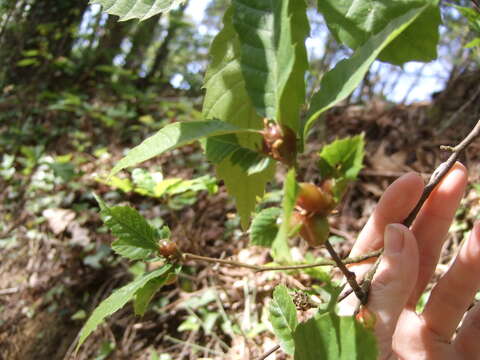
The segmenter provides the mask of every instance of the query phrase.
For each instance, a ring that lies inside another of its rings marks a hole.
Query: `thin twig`
[[[346,298],[351,294],[353,293],[353,290],[350,288],[340,294],[337,299],[337,303],[341,302],[342,301]],[[363,280],[359,282],[359,285],[362,286],[363,282]]]
[[[414,221],[423,205],[435,188],[449,171],[458,159],[460,155],[480,134],[480,119],[478,122],[468,135],[457,145],[453,147],[449,146],[441,146],[441,149],[451,151],[452,153],[446,161],[439,165],[432,175],[428,183],[425,187],[421,196],[415,207],[401,224],[410,227]],[[365,294],[366,295],[364,299],[360,299],[364,305],[368,302],[368,298],[371,282],[376,272],[381,260],[381,254],[375,263],[367,273],[365,276],[361,287]]]
[[[0,289],[0,295],[9,295],[15,293],[19,291],[19,288],[17,287],[14,287],[10,288]]]
[[[191,347],[191,348],[199,350],[210,353],[211,354],[219,356],[224,356],[225,354],[193,343],[175,338],[168,335],[165,335],[164,339],[172,342],[176,344],[180,344]]]
[[[382,257],[381,254],[367,273],[362,282],[361,287],[364,292],[365,296],[363,299],[360,299],[362,305],[366,305],[368,302],[369,295],[370,293],[371,283],[381,261]],[[382,250],[382,255],[383,253],[383,248]]]
[[[258,270],[262,268],[261,266],[248,264],[230,260],[220,259],[202,256],[194,254],[188,253],[183,253],[183,260],[187,261],[188,260],[202,261],[212,263],[216,263],[238,267],[247,268],[253,270]]]
[[[446,162],[439,165],[432,175],[428,183],[425,187],[420,199],[415,207],[408,216],[403,223],[405,226],[409,227],[413,222],[424,203],[437,185],[453,166],[458,159],[463,150],[471,144],[475,138],[480,135],[480,119],[472,130],[459,144],[454,147],[449,147],[441,146],[441,148],[450,150],[452,153]]]
[[[275,352],[280,349],[280,345],[276,345],[276,346],[269,350],[258,358],[258,360],[264,360],[268,357]]]
[[[332,246],[328,240],[325,242],[325,246],[330,255],[335,262],[338,268],[341,270],[350,286],[353,290],[358,298],[363,302],[366,296],[364,291],[359,285],[356,279],[356,275],[346,267],[345,263],[341,259]]]
[[[275,271],[280,271],[297,270],[310,268],[324,266],[336,266],[337,264],[334,260],[328,259],[323,259],[311,264],[303,264],[284,266],[263,266],[248,264],[240,262],[229,260],[207,257],[189,253],[183,253],[183,258],[185,261],[189,260],[209,262],[210,263],[217,263],[237,267],[246,268],[256,271],[254,272]],[[381,254],[381,249],[362,255],[341,260],[343,264],[350,264],[359,263],[369,259],[377,257]]]
[[[310,264],[303,264],[287,266],[271,266],[259,267],[261,268],[255,271],[259,272],[266,271],[291,270],[296,270],[322,266],[337,266],[337,262],[335,260],[327,259]],[[352,264],[359,263],[372,258],[378,257],[381,251],[377,250],[360,256],[347,258],[340,261],[344,264]]]

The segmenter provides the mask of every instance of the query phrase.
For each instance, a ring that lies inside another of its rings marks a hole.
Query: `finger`
[[[416,239],[410,230],[404,226],[399,224],[391,224],[386,227],[385,234],[385,248],[384,255],[374,278],[372,282],[368,308],[377,315],[377,320],[375,331],[379,344],[381,355],[387,355],[391,352],[392,339],[399,317],[403,310],[407,302],[416,280],[418,269],[418,253]]]
[[[467,182],[467,172],[464,166],[460,163],[456,163],[432,193],[424,204],[413,225],[412,230],[418,242],[419,256],[419,276],[415,287],[409,302],[409,307],[414,307],[429,281],[435,270],[440,255],[441,249],[448,232],[449,228],[464,192]]]
[[[433,289],[423,312],[422,317],[430,329],[447,341],[451,339],[460,321],[474,298],[475,294],[480,287],[480,225],[478,222],[473,229],[471,235],[466,244],[462,247],[453,264]]]
[[[350,256],[357,256],[383,247],[383,238],[386,226],[392,223],[398,223],[403,221],[414,207],[420,198],[424,187],[423,179],[417,174],[412,172],[402,176],[391,184],[386,190],[380,199],[373,213],[359,235],[351,251]],[[351,314],[357,306],[358,300],[354,294],[350,294],[340,305],[340,312],[344,315]],[[362,278],[363,274],[370,268],[372,261],[366,261],[361,264],[355,264],[349,265],[349,269],[355,273],[358,278]]]
[[[415,173],[409,173],[404,175],[395,181],[386,189],[369,220],[359,235],[353,247],[350,256],[357,256],[383,247],[383,236],[387,225],[393,223],[399,223],[403,221],[419,200],[424,187],[424,184],[421,176]]]
[[[467,314],[460,329],[454,342],[454,346],[459,353],[462,354],[464,359],[479,359],[480,357],[480,303],[477,303]]]

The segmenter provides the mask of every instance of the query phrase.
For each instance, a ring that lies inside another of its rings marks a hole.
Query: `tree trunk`
[[[5,79],[6,83],[31,83],[33,78],[41,77],[49,78],[52,74],[54,69],[51,65],[53,60],[63,57],[69,58],[78,26],[88,5],[87,1],[69,0],[36,0],[27,5],[26,1],[17,8],[23,9],[22,13],[16,16],[18,21],[15,25],[5,31],[5,35],[1,44],[2,49],[9,52],[6,62],[7,68]],[[17,62],[25,57],[25,51],[34,51],[38,53],[35,66],[19,66]]]
[[[96,50],[97,55],[93,64],[94,66],[101,65],[112,65],[114,57],[122,52],[121,45],[124,39],[127,35],[134,22],[133,21],[123,22],[118,22],[118,17],[110,15],[107,20],[103,36],[99,40],[98,46]]]

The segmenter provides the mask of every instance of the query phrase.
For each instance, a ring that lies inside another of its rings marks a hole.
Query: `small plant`
[[[104,319],[132,300],[136,314],[144,314],[154,294],[182,270],[182,265],[186,260],[202,261],[249,268],[255,271],[272,271],[310,269],[323,265],[338,266],[362,304],[358,316],[339,316],[335,310],[342,287],[333,285],[327,306],[319,307],[315,315],[306,322],[298,322],[294,300],[286,286],[277,286],[273,294],[269,318],[282,349],[299,360],[322,359],[374,359],[377,353],[376,343],[372,330],[376,320],[365,306],[368,301],[369,283],[375,271],[375,265],[360,285],[345,265],[380,256],[381,251],[356,258],[340,259],[329,241],[329,215],[341,201],[349,184],[356,179],[361,169],[364,155],[364,136],[359,135],[337,140],[323,147],[316,159],[321,182],[315,185],[298,173],[297,157],[303,150],[313,127],[323,113],[352,93],[376,59],[399,65],[412,60],[427,61],[435,59],[440,17],[438,0],[407,1],[376,4],[366,0],[354,1],[318,0],[318,8],[337,40],[353,49],[352,57],[343,60],[322,76],[320,88],[309,101],[305,97],[305,74],[308,68],[305,40],[309,32],[306,2],[301,0],[269,1],[232,0],[223,20],[223,28],[213,41],[210,50],[210,65],[205,78],[205,95],[202,120],[169,124],[131,150],[111,171],[109,182],[122,170],[184,145],[201,140],[208,160],[215,165],[218,178],[223,180],[229,193],[235,200],[243,229],[250,229],[251,243],[268,247],[277,266],[261,266],[185,253],[170,239],[169,228],[155,229],[134,209],[120,206],[110,207],[97,197],[103,219],[116,238],[112,245],[114,252],[131,260],[162,262],[161,267],[137,277],[134,281],[117,290],[97,307],[82,329],[77,349]],[[154,1],[149,6],[134,0],[95,0],[111,14],[119,15],[122,20],[147,18],[170,9],[181,1]],[[286,168],[281,207],[272,207],[259,211],[250,222],[259,196],[264,194],[266,183],[273,181],[277,165]],[[298,264],[293,262],[288,239],[298,234],[311,246],[325,246],[332,258]],[[452,165],[467,143],[455,149],[449,162],[436,172],[419,205],[423,203],[433,188]],[[372,15],[368,22],[364,21],[364,10],[368,8]],[[405,223],[410,224],[417,214],[413,212]],[[311,344],[329,344],[325,346],[312,348]],[[149,188],[153,195],[156,188]]]

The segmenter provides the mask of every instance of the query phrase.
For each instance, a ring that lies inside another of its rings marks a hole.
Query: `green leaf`
[[[162,194],[167,194],[171,196],[181,194],[185,192],[190,192],[207,191],[212,194],[217,191],[216,179],[209,175],[205,175],[200,177],[188,180],[178,179],[166,179],[168,180],[172,180],[172,183],[165,188],[162,185],[163,181],[157,185],[156,191],[162,191]]]
[[[132,299],[138,290],[142,288],[150,281],[167,273],[172,270],[172,265],[167,264],[162,267],[151,272],[138,277],[135,280],[112,293],[108,298],[101,302],[99,306],[95,309],[81,330],[79,336],[79,340],[76,348],[77,352],[79,348],[85,340],[97,327],[106,317],[114,313],[123,307],[126,303]]]
[[[383,30],[389,22],[413,9],[419,11],[428,1],[429,7],[396,39],[380,53],[379,60],[399,65],[409,61],[433,61],[437,56],[436,48],[439,40],[440,10],[438,6],[438,1],[414,0],[405,0],[385,2],[376,0],[371,1],[343,0],[318,0],[318,8],[325,18],[327,25],[339,42],[343,43],[355,50],[362,45],[373,35]]]
[[[375,336],[372,331],[366,329],[360,324],[355,321],[353,317],[340,317],[332,312],[321,313],[323,314],[318,313],[312,318],[306,322],[298,324],[294,333],[295,360],[316,360],[320,359],[331,360],[367,360],[376,359],[378,354]]]
[[[281,124],[287,125],[297,133],[299,128],[299,118],[300,108],[305,101],[305,73],[308,67],[305,40],[309,33],[309,26],[306,14],[306,3],[302,0],[286,0],[282,1],[260,0],[233,0],[233,22],[241,43],[241,66],[248,92],[258,112],[262,116],[274,119]]]
[[[214,136],[250,130],[236,126],[232,124],[216,120],[211,120],[207,121],[177,122],[168,125],[164,127],[155,134],[145,140],[139,145],[130,150],[125,157],[120,160],[111,171],[110,177],[126,167],[132,166],[152,158],[165,152],[201,139],[205,137]]]
[[[153,279],[148,282],[141,288],[136,292],[134,302],[134,311],[136,315],[143,316],[148,306],[156,292],[161,289],[170,278],[172,276],[176,276],[180,271],[181,267],[177,265],[175,271],[170,271],[163,274],[163,275]]]
[[[451,6],[455,8],[468,20],[469,26],[472,30],[478,34],[480,34],[480,12],[474,9],[468,7],[464,7],[453,4],[446,3],[448,4],[445,5]]]
[[[148,306],[152,299],[154,295],[166,282],[167,276],[163,275],[162,277],[151,280],[140,289],[136,293],[134,301],[134,309],[135,315],[143,316],[146,311]]]
[[[276,262],[288,262],[292,260],[288,243],[288,239],[291,228],[290,222],[295,205],[298,192],[298,185],[296,181],[296,173],[294,169],[291,169],[285,178],[283,190],[284,196],[282,202],[282,207],[283,211],[282,218],[282,223],[278,232],[272,244],[272,255]]]
[[[478,38],[475,38],[471,41],[466,44],[465,47],[466,48],[471,48],[475,47],[480,46],[480,37],[476,37]]]
[[[274,207],[264,209],[257,214],[253,220],[250,229],[250,238],[251,236],[250,245],[256,245],[270,248],[278,232],[279,228],[277,221],[282,212],[281,208]]]
[[[186,0],[92,0],[91,4],[101,4],[105,13],[119,16],[121,21],[133,19],[145,20],[159,13],[164,13],[169,11]]]
[[[260,198],[264,195],[266,183],[270,181],[273,177],[275,168],[274,164],[269,166],[268,168],[260,173],[249,175],[238,165],[233,165],[229,160],[223,162],[217,166],[217,175],[224,180],[226,186],[229,193],[234,196],[237,210],[241,220],[241,225],[244,230],[248,229],[251,214],[255,209],[257,201],[257,197]]]
[[[356,179],[363,165],[364,151],[365,143],[363,134],[352,137],[349,137],[335,141],[323,147],[319,155],[319,165],[320,173],[323,178],[334,178],[333,192],[336,202],[340,201],[348,184]]]
[[[207,151],[207,158],[212,162],[217,164],[229,157],[232,164],[234,165],[238,165],[249,175],[259,173],[268,168],[271,164],[272,159],[259,152],[241,146],[238,142],[237,137],[233,134],[228,134],[209,138],[209,145]]]
[[[36,66],[40,65],[40,63],[38,59],[34,58],[26,58],[19,61],[18,61],[16,65],[20,67]]]
[[[411,10],[393,20],[379,33],[372,37],[354,52],[350,58],[341,61],[331,70],[324,75],[322,79],[319,91],[313,95],[309,111],[303,133],[305,138],[314,122],[322,113],[330,108],[340,101],[346,98],[358,85],[362,80],[369,68],[381,51],[397,37],[416,19],[430,6],[430,2],[422,7]]]
[[[205,118],[216,118],[235,125],[241,128],[261,129],[263,124],[255,109],[247,92],[240,62],[240,45],[238,36],[233,27],[232,20],[232,6],[226,12],[223,20],[224,26],[213,41],[210,52],[211,60],[205,79],[206,92],[203,107],[203,114]],[[218,177],[223,179],[230,195],[234,197],[243,228],[247,228],[250,220],[250,216],[256,205],[257,197],[261,197],[265,190],[266,183],[272,179],[275,170],[272,164],[261,172],[249,176],[247,171],[237,164],[233,164],[230,157],[225,157],[216,167]],[[259,149],[261,142],[261,135],[253,133],[236,134],[239,146],[252,150]],[[208,138],[206,144],[206,154],[212,154],[211,147],[216,147],[218,151],[222,151],[218,143]],[[228,148],[224,151],[229,151],[229,145],[224,145]]]
[[[265,170],[274,165],[274,160],[271,158],[245,148],[241,148],[234,152],[231,156],[230,160],[233,165],[238,165],[245,171],[248,176],[260,173]]]
[[[271,323],[275,334],[279,340],[283,350],[288,354],[293,355],[295,350],[295,344],[293,339],[293,335],[298,323],[296,311],[296,308],[291,297],[290,296],[286,287],[282,285],[280,285],[275,288],[272,301],[269,308],[269,320]]]
[[[326,177],[331,176],[336,177],[334,178],[342,177],[349,180],[355,180],[363,165],[364,151],[365,145],[364,134],[359,135],[336,140],[329,144],[323,147],[319,154],[321,166],[326,167],[321,169],[321,175]]]
[[[100,206],[102,216],[105,223],[109,228],[114,236],[119,238],[112,243],[112,249],[119,254],[132,260],[144,259],[152,253],[157,251],[157,244],[158,234],[157,230],[150,225],[137,211],[129,207],[124,206],[108,207],[96,194],[95,197]]]

